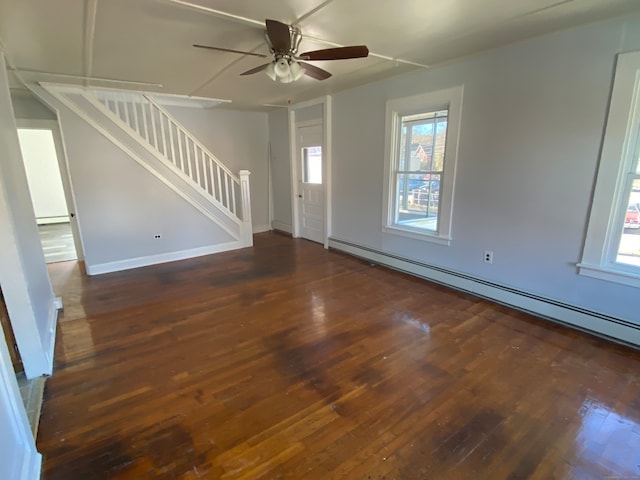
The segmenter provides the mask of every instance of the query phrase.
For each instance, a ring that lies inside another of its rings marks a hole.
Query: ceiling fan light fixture
[[[292,62],[290,66],[290,70],[293,81],[296,81],[300,79],[304,74],[304,69],[296,62]]]
[[[265,69],[265,72],[268,77],[275,82],[277,78],[275,71],[275,62],[271,62]]]
[[[274,61],[260,65],[240,73],[241,77],[251,75],[264,71],[274,82],[287,83],[295,82],[306,75],[316,80],[325,80],[333,76],[328,71],[307,62],[312,61],[340,60],[366,57],[370,54],[368,48],[364,45],[344,46],[311,51],[298,54],[298,50],[302,35],[299,28],[273,19],[265,19],[266,30],[265,34],[267,45]],[[268,57],[265,54],[213,46],[195,44],[192,46],[200,48],[260,57]]]
[[[283,77],[279,77],[278,80],[279,81],[282,83],[290,83],[294,81],[293,77],[289,72],[289,74]]]
[[[274,66],[275,74],[281,82],[283,78],[289,77],[291,73],[289,63],[286,58],[278,58]],[[289,82],[284,82],[287,83]]]

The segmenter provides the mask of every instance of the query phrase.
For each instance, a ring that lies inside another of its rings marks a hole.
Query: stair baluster
[[[97,98],[99,104],[110,113],[115,120],[125,125],[150,146],[166,160],[188,177],[217,202],[237,218],[239,217],[236,205],[236,187],[241,187],[240,179],[232,173],[212,154],[148,94],[120,92],[100,89],[90,91],[94,96],[91,102]]]

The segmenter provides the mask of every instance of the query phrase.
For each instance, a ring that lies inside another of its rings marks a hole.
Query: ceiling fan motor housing
[[[271,52],[276,58],[276,59],[280,56],[284,56],[292,58],[296,56],[298,52],[299,45],[301,41],[302,37],[301,30],[295,26],[289,25],[289,38],[290,36],[289,45],[290,45],[288,50],[282,50],[278,51],[273,45],[270,37],[268,31],[265,31],[265,36],[267,44]]]

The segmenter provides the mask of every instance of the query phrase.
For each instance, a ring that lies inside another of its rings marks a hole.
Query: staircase
[[[237,176],[228,168],[148,93],[42,83],[42,88],[117,144],[132,157],[228,232],[243,247],[252,246],[252,228],[249,185],[249,171],[241,170]],[[114,125],[122,132],[126,133],[126,139],[113,130]]]
[[[105,90],[89,90],[84,93],[86,98],[99,108],[102,107],[108,111],[113,120],[150,148],[154,154],[159,155],[191,180],[198,188],[202,189],[219,208],[240,219],[237,206],[238,201],[237,194],[240,190],[240,180],[210,152],[187,130],[183,127],[160,105],[148,94],[128,93]]]

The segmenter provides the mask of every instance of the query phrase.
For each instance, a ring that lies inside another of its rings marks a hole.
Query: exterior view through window
[[[620,212],[625,215],[622,234],[621,233],[618,250],[617,262],[624,264],[640,267],[640,163],[637,155],[635,161],[636,164],[634,170],[629,175],[629,180],[627,184],[630,188],[628,205],[625,212]]]
[[[303,148],[302,156],[303,158],[303,183],[322,184],[322,146],[314,146],[312,147],[307,147]]]
[[[444,169],[448,114],[448,110],[441,110],[421,114],[401,116],[400,137],[397,143],[395,178],[395,224],[437,232],[438,228],[438,216],[440,204],[440,191]]]

